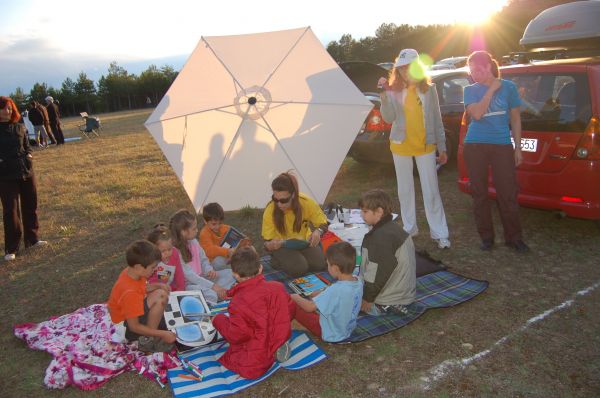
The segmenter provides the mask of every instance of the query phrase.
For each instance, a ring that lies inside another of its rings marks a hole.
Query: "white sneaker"
[[[40,240],[39,239],[36,243],[31,246],[32,247],[36,248],[39,247],[43,247],[48,245],[48,241]]]
[[[442,238],[438,240],[437,241],[438,247],[441,249],[451,248],[451,242],[446,238]]]
[[[9,253],[4,256],[5,261],[14,261],[16,258],[16,254],[12,253]]]

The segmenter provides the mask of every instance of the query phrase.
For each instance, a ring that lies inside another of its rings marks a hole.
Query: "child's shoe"
[[[282,345],[280,346],[276,352],[276,360],[281,363],[282,363],[288,360],[290,356],[291,352],[291,348],[288,342],[287,341]]]
[[[5,261],[14,261],[16,258],[16,254],[14,253],[9,253],[4,256]]]
[[[140,336],[138,340],[138,350],[145,352],[169,352],[173,349],[175,345],[170,343],[166,343],[159,337],[144,336]]]

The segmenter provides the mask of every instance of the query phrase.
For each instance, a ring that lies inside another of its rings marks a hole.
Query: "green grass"
[[[600,231],[589,220],[557,219],[551,212],[522,208],[522,221],[532,253],[521,257],[500,245],[490,253],[480,253],[471,210],[471,198],[457,191],[455,168],[440,173],[440,186],[451,234],[452,250],[440,251],[429,237],[417,180],[419,235],[415,240],[416,247],[443,261],[454,272],[491,282],[488,290],[474,300],[450,309],[431,310],[405,328],[365,342],[340,346],[320,343],[330,358],[318,365],[300,372],[281,371],[238,396],[315,397],[394,397],[567,396],[580,397],[595,396],[600,389],[600,331],[599,290],[577,299],[572,307],[555,313],[511,339],[465,369],[455,369],[425,392],[420,381],[429,369],[446,360],[465,358],[487,349],[499,339],[514,332],[530,318],[571,298],[574,292],[600,281],[598,250]],[[27,322],[41,322],[51,316],[64,314],[94,303],[105,302],[124,263],[123,252],[128,243],[143,236],[154,223],[167,220],[177,209],[193,207],[156,144],[141,125],[150,112],[137,111],[100,115],[104,129],[99,139],[77,141],[34,153],[39,192],[39,211],[42,237],[52,242],[48,249],[26,252],[13,263],[0,263],[1,343],[0,380],[1,397],[90,397],[121,396],[150,397],[170,396],[170,392],[133,373],[119,376],[97,391],[83,392],[73,388],[48,392],[43,385],[44,372],[51,359],[47,353],[32,351],[12,335],[12,325]],[[380,187],[392,195],[399,211],[393,167],[358,164],[348,157],[340,168],[326,201],[354,208],[362,191]],[[261,250],[260,230],[263,210],[248,207],[226,214],[226,222],[244,231]],[[77,136],[76,118],[65,120],[66,136]],[[502,236],[499,220],[495,213],[496,236]],[[465,350],[463,343],[473,344],[473,350]]]

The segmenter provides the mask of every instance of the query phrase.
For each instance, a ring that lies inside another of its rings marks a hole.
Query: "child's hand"
[[[164,331],[164,333],[160,336],[162,340],[166,343],[170,344],[175,343],[176,339],[176,335],[172,332],[168,331]]]
[[[214,270],[210,270],[206,275],[206,277],[210,280],[212,280],[216,279],[218,275],[216,271]]]
[[[271,240],[264,243],[265,248],[269,251],[273,251],[277,250],[281,248],[283,244],[283,240],[279,240],[275,239],[273,240]]]
[[[229,251],[228,252],[227,257],[230,258],[231,258],[234,253],[235,249],[231,248],[227,250]]]
[[[361,311],[366,312],[364,313],[369,313],[373,304],[373,303],[368,302],[364,300],[362,300],[361,307]]]
[[[321,235],[320,230],[316,229],[311,234],[309,238],[309,245],[310,247],[314,247],[318,245],[320,241]]]
[[[385,77],[381,77],[378,81],[377,86],[377,88],[382,89],[384,90],[388,88],[388,83],[386,78]]]
[[[212,288],[217,294],[218,298],[221,300],[225,299],[227,296],[226,289],[215,283]]]

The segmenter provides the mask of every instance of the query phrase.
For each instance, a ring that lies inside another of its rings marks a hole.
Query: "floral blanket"
[[[96,389],[112,378],[126,371],[136,371],[163,385],[167,382],[167,370],[178,365],[177,360],[167,353],[158,353],[147,355],[137,350],[137,343],[115,343],[111,340],[116,328],[110,318],[106,304],[95,304],[88,307],[81,308],[74,312],[37,324],[29,323],[15,326],[13,330],[16,337],[25,341],[29,348],[46,351],[54,357],[46,370],[44,382],[48,388],[59,389],[72,385],[84,390]]]

